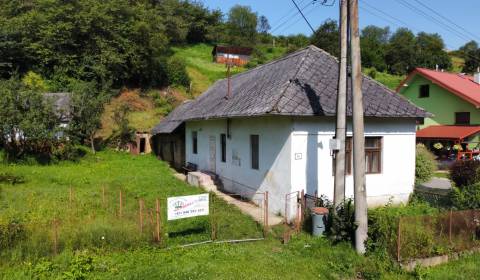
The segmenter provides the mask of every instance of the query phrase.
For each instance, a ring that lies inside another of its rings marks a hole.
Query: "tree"
[[[437,66],[442,69],[449,69],[453,66],[449,55],[445,50],[445,46],[443,40],[439,34],[429,34],[424,32],[420,32],[416,38],[416,67],[421,67],[434,69]]]
[[[390,34],[390,30],[389,27],[380,28],[380,27],[370,25],[361,30],[361,47],[362,65],[365,67],[372,67],[380,71],[385,71],[387,67],[385,60],[385,54]]]
[[[3,81],[0,81],[0,146],[4,147],[6,161],[14,161],[22,158],[28,155],[46,157],[50,156],[57,129],[59,124],[59,120],[54,111],[54,107],[51,101],[43,97],[41,93],[32,90],[24,86],[22,82],[15,78]]]
[[[97,83],[91,82],[76,81],[71,87],[72,92],[73,92],[71,104],[71,118],[72,118],[68,127],[68,134],[73,140],[85,144],[89,142],[93,153],[95,153],[95,135],[99,128],[101,128],[101,118],[104,108],[104,104],[106,101],[108,96],[104,89],[98,89]]]
[[[266,16],[263,15],[259,17],[257,31],[258,29],[258,32],[263,34],[267,34],[271,27],[268,20]]]
[[[125,149],[130,142],[134,140],[135,129],[131,127],[128,117],[130,110],[127,104],[123,104],[115,109],[112,119],[116,127],[111,136],[111,140],[114,144],[116,148],[121,149]]]
[[[464,58],[465,62],[464,66],[462,70],[463,72],[470,73],[476,72],[479,66],[480,68],[480,50],[477,42],[473,41],[471,41],[459,48],[458,52],[460,56]]]
[[[227,28],[228,36],[228,40],[230,44],[239,45],[253,45],[256,43],[257,27],[257,14],[252,11],[251,7],[247,6],[236,5],[231,8],[228,14]]]
[[[385,57],[385,60],[388,66],[388,69],[390,73],[403,75],[412,70],[416,65],[416,40],[415,36],[409,29],[405,28],[399,28],[391,37],[388,44]]]
[[[331,19],[327,19],[326,21],[322,23],[312,36],[311,43],[320,48],[337,57],[339,56],[339,34],[338,25],[337,21]]]

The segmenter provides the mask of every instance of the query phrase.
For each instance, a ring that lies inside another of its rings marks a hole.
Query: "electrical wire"
[[[271,32],[272,33],[279,29],[279,28],[283,26],[295,18],[299,15],[299,13],[298,11],[294,11],[296,12],[286,20],[272,29]],[[300,10],[302,10],[302,11],[309,6],[315,3],[318,0],[310,0],[307,4],[303,6]]]

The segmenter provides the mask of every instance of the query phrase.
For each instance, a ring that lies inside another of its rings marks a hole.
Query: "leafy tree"
[[[372,67],[380,71],[385,71],[387,67],[385,60],[385,54],[390,34],[390,30],[389,27],[382,28],[370,25],[361,30],[361,49],[362,63],[364,67]]]
[[[416,66],[416,62],[417,57],[416,52],[416,40],[415,36],[409,29],[405,28],[399,28],[391,37],[386,51],[385,60],[388,66],[389,72],[395,74],[404,74],[412,70]]]
[[[14,161],[22,158],[28,155],[41,156],[49,156],[55,139],[55,133],[59,123],[59,119],[55,114],[53,105],[51,101],[43,97],[41,93],[30,89],[24,86],[20,80],[13,78],[8,80],[0,81],[0,145],[4,147],[5,153],[5,160],[10,161]]]
[[[179,85],[187,87],[190,85],[190,78],[186,70],[186,65],[185,61],[181,58],[176,56],[170,58],[167,62],[167,68],[166,66],[168,80],[169,84]]]
[[[472,40],[472,41],[467,42],[466,44],[459,48],[459,54],[462,58],[467,59],[468,55],[469,54],[479,49],[478,43],[477,42]]]
[[[127,104],[123,104],[117,108],[114,112],[112,119],[116,127],[116,128],[112,134],[111,140],[117,148],[121,149],[125,149],[130,142],[134,140],[135,129],[131,127],[128,117],[130,110]]]
[[[252,11],[251,7],[247,6],[236,5],[231,8],[228,14],[227,29],[228,35],[228,39],[229,43],[236,45],[253,45],[256,43],[257,27],[257,14]]]
[[[444,50],[445,46],[443,40],[439,34],[429,34],[424,32],[420,32],[416,38],[416,56],[417,54],[416,67],[435,68],[437,64],[441,69],[449,69],[453,66],[449,54]]]
[[[104,104],[109,96],[104,89],[99,89],[96,83],[92,82],[88,82],[76,81],[71,87],[72,94],[71,107],[71,120],[68,129],[68,135],[75,141],[85,144],[89,142],[93,153],[95,153],[95,134],[101,127],[101,117],[104,110]]]
[[[259,33],[267,34],[271,27],[269,23],[268,18],[265,16],[263,15],[259,17],[258,22],[258,28],[257,28]]]
[[[479,69],[480,65],[480,49],[479,49],[472,51],[472,50],[467,53],[466,52],[465,64],[462,70],[464,72],[469,73],[473,73],[477,71]]]
[[[339,56],[339,32],[338,25],[337,21],[331,19],[327,19],[326,21],[322,23],[312,36],[311,43],[320,48],[337,57]]]

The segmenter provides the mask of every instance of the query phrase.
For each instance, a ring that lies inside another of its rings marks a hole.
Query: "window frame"
[[[192,153],[194,154],[198,154],[198,132],[196,131],[192,131],[191,135],[192,139]]]
[[[455,112],[455,125],[470,125],[471,121],[471,116],[470,112]],[[461,122],[458,120],[463,118],[458,116],[462,114],[464,114],[463,117],[464,120],[465,118],[465,121]]]
[[[430,94],[430,85],[428,84],[424,84],[419,86],[419,93],[418,98],[429,98]]]
[[[383,136],[366,136],[365,139],[378,139],[378,147],[365,147],[365,152],[366,174],[382,174],[383,170]],[[353,137],[349,135],[346,139],[345,148],[345,175],[352,175],[353,159]],[[367,155],[377,153],[378,155],[378,172],[373,172],[372,164],[368,164],[367,159],[372,159],[373,157]],[[335,164],[333,160],[333,175],[335,172]]]
[[[260,149],[260,138],[258,134],[251,134],[250,137],[250,163],[251,169],[255,170],[259,170],[259,165],[260,155],[259,157]]]

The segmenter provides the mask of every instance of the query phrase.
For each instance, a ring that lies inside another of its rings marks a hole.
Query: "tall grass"
[[[166,222],[166,198],[172,196],[196,194],[205,192],[198,188],[192,187],[176,179],[167,165],[151,156],[140,156],[136,157],[111,151],[106,151],[93,155],[89,155],[78,163],[63,163],[56,165],[44,166],[2,165],[1,169],[13,174],[23,176],[25,183],[13,185],[3,183],[0,199],[0,225],[19,224],[22,234],[16,235],[14,243],[7,248],[1,248],[0,259],[7,260],[33,260],[51,255],[56,252],[100,248],[111,250],[120,250],[136,248],[145,246],[168,247],[180,244],[209,240],[211,236],[211,217],[206,216]],[[233,239],[245,237],[261,237],[262,227],[250,218],[243,215],[234,207],[217,198],[211,207],[214,211],[219,239]],[[155,223],[155,199],[160,199],[161,209],[161,243],[153,242]],[[143,211],[143,233],[140,234],[139,199],[144,199],[146,210]],[[120,217],[120,190],[122,194],[122,214]],[[4,232],[4,236],[13,236],[8,232]],[[55,247],[55,234],[57,238]]]

